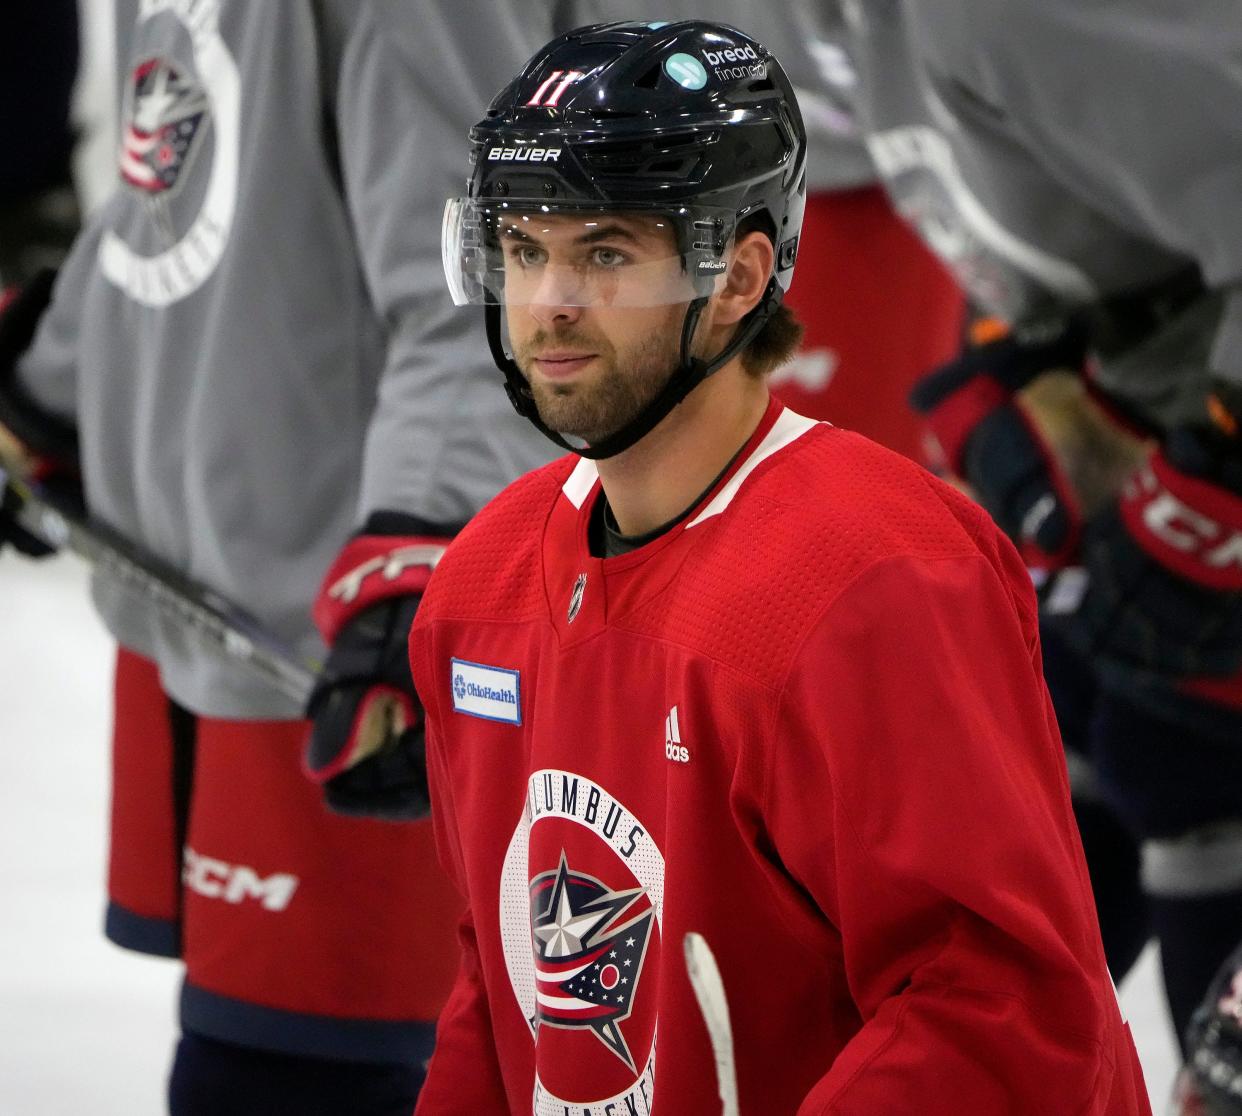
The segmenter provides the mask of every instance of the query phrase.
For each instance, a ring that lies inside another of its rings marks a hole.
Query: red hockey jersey
[[[1121,1116],[1149,1112],[1136,1057],[1106,970],[1052,711],[1042,682],[1034,602],[1024,567],[980,510],[909,461],[853,435],[773,406],[727,474],[680,525],[632,553],[600,561],[589,553],[586,526],[600,485],[593,463],[571,457],[525,477],[500,495],[455,542],[434,577],[410,637],[414,677],[426,708],[435,823],[443,859],[468,899],[460,975],[445,1011],[418,1116],[536,1113],[540,1116],[690,1116],[721,1113],[712,1047],[683,965],[685,933],[701,932],[719,960],[731,1018],[741,1114]]]

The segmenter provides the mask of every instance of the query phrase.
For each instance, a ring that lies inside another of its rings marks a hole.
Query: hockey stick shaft
[[[727,1001],[721,975],[715,957],[703,936],[694,931],[686,933],[683,943],[687,972],[706,1026],[715,1058],[718,1087],[722,1105],[722,1116],[740,1116],[732,1033]]]
[[[181,574],[111,528],[51,498],[32,485],[9,475],[0,467],[0,478],[4,483],[6,505],[16,505],[12,517],[22,527],[53,549],[68,548],[113,580],[145,597],[161,614],[190,631],[222,656],[239,662],[292,700],[304,705],[318,676],[317,665],[302,659],[276,639],[253,617],[209,588]]]

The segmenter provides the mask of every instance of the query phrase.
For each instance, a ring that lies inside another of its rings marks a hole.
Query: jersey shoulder
[[[811,560],[821,567],[819,577],[832,586],[878,559],[903,553],[931,558],[975,550],[975,539],[989,520],[981,507],[910,459],[859,434],[820,423],[789,447],[789,452],[775,455],[767,468],[755,473],[753,493],[738,502],[738,513],[727,527],[730,532],[751,532],[761,523],[778,525],[772,556],[788,561]]]
[[[890,558],[907,558],[916,568],[922,560],[993,558],[987,517],[981,508],[913,462],[858,435],[821,423],[754,471],[712,527],[710,519],[687,529],[704,532],[672,587],[631,620],[636,627],[697,650],[776,685],[807,634],[823,613],[864,571]]]
[[[456,537],[437,566],[417,615],[417,623],[427,623],[439,617],[514,620],[537,613],[542,599],[541,554],[544,525],[578,459],[568,455],[518,478],[485,505]]]

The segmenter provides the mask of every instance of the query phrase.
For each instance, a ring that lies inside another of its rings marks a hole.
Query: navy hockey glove
[[[1207,429],[1179,428],[1125,486],[1117,502],[1090,523],[1084,539],[1083,560],[1090,580],[1075,618],[1091,651],[1102,653],[1113,662],[1173,679],[1184,692],[1242,710],[1242,456],[1236,445]]]
[[[0,479],[6,481],[11,476],[36,483],[73,509],[81,509],[84,503],[77,467],[77,434],[71,424],[40,407],[24,390],[16,378],[16,362],[31,344],[39,320],[50,301],[55,272],[43,271],[22,288],[10,288],[0,293]],[[39,557],[52,553],[52,549],[16,523],[17,497],[4,483],[0,497],[0,545],[9,544],[26,556]]]
[[[54,548],[24,528],[16,519],[20,508],[20,499],[17,493],[8,483],[7,473],[10,468],[27,482],[38,488],[40,495],[46,497],[56,506],[79,515],[85,514],[84,494],[76,471],[60,469],[44,459],[31,459],[19,449],[14,455],[23,453],[21,465],[15,468],[8,463],[11,447],[0,445],[0,534],[0,548],[7,544],[27,557],[40,558],[56,552]],[[5,431],[0,427],[0,443],[5,442]]]
[[[8,544],[27,557],[43,557],[53,553],[53,549],[24,529],[15,519],[19,504],[16,495],[6,484],[3,489],[3,494],[0,498],[0,550]],[[0,483],[4,480],[4,467],[0,465]]]
[[[1186,1036],[1187,1062],[1178,1078],[1172,1111],[1177,1116],[1242,1116],[1242,949],[1238,949],[1217,974],[1202,1005],[1195,1013]]]
[[[911,405],[926,418],[930,430],[944,454],[946,466],[970,485],[975,496],[1022,552],[1029,565],[1051,568],[1062,566],[1075,554],[1081,531],[1081,513],[1073,490],[1051,449],[1016,394],[1042,373],[1058,369],[1082,370],[1087,350],[1087,332],[1078,319],[1034,323],[996,337],[999,330],[989,321],[976,324],[978,342],[918,381],[910,394]]]
[[[448,542],[448,533],[394,513],[378,513],[369,519],[366,531],[346,544],[325,578],[313,610],[314,619],[330,649],[323,676],[310,697],[307,712],[313,723],[306,758],[307,774],[322,785],[328,806],[339,813],[409,821],[425,816],[430,809],[425,766],[423,714],[413,686],[408,659],[407,636],[423,591]]]

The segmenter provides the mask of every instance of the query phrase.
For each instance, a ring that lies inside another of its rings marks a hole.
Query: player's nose
[[[555,322],[576,321],[581,315],[584,302],[582,278],[574,268],[550,266],[544,269],[538,286],[531,299],[529,311],[536,320],[545,325]]]

